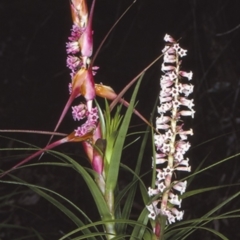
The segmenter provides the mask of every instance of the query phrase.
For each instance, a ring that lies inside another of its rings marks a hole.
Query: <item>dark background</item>
[[[191,124],[195,134],[190,140],[193,146],[188,155],[193,171],[204,160],[204,167],[235,154],[239,152],[239,132],[240,116],[239,99],[240,81],[239,77],[240,65],[239,52],[240,28],[239,1],[235,0],[138,0],[113,31],[101,50],[94,64],[100,67],[94,82],[112,86],[118,92],[159,54],[164,46],[163,38],[166,32],[177,39],[181,38],[181,46],[189,51],[183,62],[183,69],[187,71],[191,70],[195,73],[192,82],[195,86],[194,93],[196,115]],[[72,25],[68,0],[0,0],[0,129],[27,129],[52,131],[68,97],[69,70],[65,67],[66,57],[65,46]],[[58,239],[61,235],[73,229],[72,223],[50,204],[25,189],[23,194],[18,195],[0,209],[0,222],[33,228],[42,233],[45,239]],[[47,187],[61,193],[77,203],[81,202],[81,207],[93,218],[98,219],[97,212],[90,209],[91,199],[83,182],[79,176],[74,176],[71,171],[52,167],[39,167],[19,171],[15,174],[30,182]],[[102,39],[116,20],[133,1],[127,0],[116,1],[110,0],[97,0],[93,23],[94,35],[94,50],[98,47]],[[217,185],[239,183],[239,158],[237,157],[199,175],[189,186],[188,190]],[[185,211],[185,220],[199,217],[238,191],[240,187],[236,186],[201,194],[185,200],[182,207]],[[149,118],[159,91],[159,84],[161,60],[145,74],[138,97],[138,108],[146,118]],[[215,221],[208,226],[223,233],[230,239],[238,239],[240,235],[238,220]],[[33,134],[0,133],[2,135],[11,137],[43,147],[49,136]],[[0,168],[5,170],[17,163],[20,159],[12,152],[1,151],[0,156]],[[57,149],[78,157],[84,165],[89,166],[83,155],[80,144],[67,144]],[[5,229],[0,232],[0,239],[14,239],[27,233],[23,231]],[[69,112],[59,130],[59,132],[70,133],[76,126]],[[124,153],[124,161],[133,165],[139,145],[136,144],[131,150]],[[25,146],[14,141],[0,138],[1,147],[12,147]],[[218,214],[239,208],[239,201],[235,199],[221,210]],[[218,239],[212,235],[200,230],[194,239]],[[1,185],[0,190],[2,196],[15,190],[15,186]],[[144,166],[147,170],[151,165],[151,152],[146,153]],[[134,117],[134,125],[143,123]],[[120,181],[123,185],[128,179],[120,177]],[[26,197],[31,197],[36,200],[27,202]],[[131,90],[124,98],[129,99],[131,95]]]

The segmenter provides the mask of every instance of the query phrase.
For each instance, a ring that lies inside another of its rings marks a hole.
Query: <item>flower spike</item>
[[[189,116],[193,117],[195,112],[193,109],[194,105],[193,100],[186,97],[192,92],[193,86],[187,83],[187,82],[192,79],[192,72],[187,73],[187,72],[180,70],[181,58],[187,55],[187,50],[182,49],[170,35],[166,34],[164,39],[167,43],[163,50],[164,55],[163,59],[162,70],[164,74],[161,78],[160,81],[161,90],[159,95],[160,105],[158,108],[158,112],[161,116],[156,118],[156,128],[161,132],[154,135],[156,150],[155,164],[157,169],[156,182],[155,181],[156,188],[149,188],[148,194],[151,196],[161,195],[158,201],[160,206],[157,205],[155,199],[151,205],[146,206],[150,213],[148,217],[155,220],[158,215],[160,216],[164,215],[166,217],[169,224],[173,223],[177,220],[181,220],[183,216],[183,211],[178,210],[181,204],[181,198],[179,198],[179,194],[183,194],[186,190],[187,182],[180,182],[176,180],[172,183],[172,179],[175,171],[183,171],[190,172],[191,168],[188,162],[190,160],[184,158],[185,153],[189,150],[190,144],[187,140],[188,135],[193,135],[192,129],[186,130],[183,129],[183,119],[185,116]],[[153,213],[151,207],[154,206],[154,215]]]

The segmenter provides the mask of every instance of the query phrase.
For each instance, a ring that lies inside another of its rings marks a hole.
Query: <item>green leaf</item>
[[[142,224],[144,225],[142,226],[136,225],[134,228],[132,233],[131,236],[130,240],[141,239],[143,239],[143,237],[146,233],[147,224],[149,220],[148,218],[148,214],[149,214],[147,209],[145,208],[144,208],[139,216],[137,221]],[[150,232],[152,231],[148,231],[151,236]]]
[[[129,219],[129,218],[132,208],[133,203],[137,188],[138,185],[136,180],[138,180],[138,176],[140,172],[141,167],[144,153],[146,147],[147,139],[148,141],[149,130],[149,126],[148,126],[141,145],[137,160],[136,166],[134,172],[133,178],[130,184],[131,184],[132,182],[132,186],[130,185],[131,187],[128,195],[127,196],[123,209],[122,214],[122,218],[125,219]],[[123,233],[125,233],[127,225],[121,225],[118,230],[118,232]]]
[[[228,216],[220,215],[221,216],[208,217],[210,216],[219,210],[228,203],[240,195],[240,192],[237,192],[237,193],[227,199],[211,210],[200,218],[186,221],[179,222],[175,224],[168,227],[165,234],[166,238],[171,237],[169,236],[174,236],[174,240],[183,240],[187,238],[189,236],[195,231],[199,228],[203,228],[203,226],[210,222],[214,220],[222,219],[226,218],[226,219],[231,217],[232,216]],[[180,228],[178,227],[181,226],[186,224],[186,227]],[[238,216],[233,216],[236,217]],[[221,238],[224,239],[226,238]]]
[[[230,184],[217,186],[204,188],[200,189],[198,189],[186,192],[179,197],[182,199],[184,199],[189,197],[194,196],[198,194],[210,191],[212,191],[223,188],[228,187],[237,186],[235,185],[240,185],[240,183],[236,183],[238,184]]]
[[[78,207],[66,198],[59,194],[49,189],[32,184],[27,183],[20,179],[14,176],[10,175],[10,176],[16,180],[17,180],[17,182],[13,181],[6,181],[0,180],[0,182],[4,183],[17,185],[24,186],[28,187],[39,195],[46,199],[47,200],[60,210],[70,219],[77,225],[75,226],[83,226],[84,224],[76,215],[61,203],[57,200],[48,194],[43,191],[49,192],[61,198],[67,202],[80,212],[89,220],[90,220]]]
[[[55,153],[65,158],[68,162],[70,162],[76,171],[82,176],[86,183],[94,199],[98,209],[100,216],[107,220],[108,219],[112,219],[112,217],[110,213],[109,214],[109,210],[105,200],[99,188],[93,179],[89,174],[81,165],[71,158],[61,153]]]
[[[110,162],[109,169],[108,173],[106,177],[106,192],[112,192],[115,188],[117,182],[119,170],[119,167],[122,154],[122,151],[125,140],[132,114],[135,100],[143,75],[139,80],[135,88],[127,111],[125,115],[118,134],[115,145],[114,144],[113,153]]]
[[[103,225],[115,223],[122,224],[127,224],[130,226],[136,226],[136,225],[140,227],[145,228],[145,230],[149,231],[149,228],[138,221],[132,220],[120,219],[116,219],[118,220],[110,220],[98,221],[78,228],[70,232],[58,240],[63,240],[79,232],[83,232],[83,230],[88,229],[93,227],[97,227],[99,225]],[[88,235],[80,236],[76,238],[72,238],[72,240],[77,239],[87,239],[87,236],[107,236],[112,234],[110,234],[98,232],[96,233],[92,233]],[[126,236],[128,235],[120,234],[110,239],[120,239],[124,236]]]

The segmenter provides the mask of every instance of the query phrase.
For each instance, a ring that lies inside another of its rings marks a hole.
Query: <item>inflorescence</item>
[[[165,215],[169,224],[173,223],[177,220],[181,220],[183,217],[183,211],[178,210],[181,206],[181,200],[180,195],[184,193],[187,185],[187,181],[181,182],[182,181],[173,180],[173,175],[175,171],[185,171],[190,172],[189,159],[184,157],[185,153],[189,150],[191,144],[187,141],[188,135],[193,135],[192,129],[186,130],[183,129],[183,117],[187,116],[194,117],[193,100],[188,98],[193,91],[193,85],[188,83],[192,78],[192,72],[187,72],[180,70],[181,62],[181,58],[187,55],[187,50],[182,49],[179,45],[170,35],[166,34],[164,38],[166,45],[162,51],[163,53],[163,62],[161,69],[164,74],[160,80],[161,91],[159,96],[160,102],[160,107],[158,107],[158,114],[160,115],[156,120],[156,128],[160,134],[154,134],[154,138],[156,149],[155,161],[153,165],[156,166],[156,175],[155,188],[149,187],[148,193],[150,197],[155,196],[155,197],[151,204],[146,206],[149,212],[149,218],[155,220],[157,216]]]

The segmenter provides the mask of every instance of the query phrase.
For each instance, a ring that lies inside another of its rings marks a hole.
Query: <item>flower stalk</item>
[[[179,45],[170,35],[166,34],[164,38],[166,45],[162,51],[164,55],[161,69],[164,74],[160,80],[161,91],[159,97],[160,103],[160,107],[158,107],[158,114],[160,115],[156,120],[156,127],[160,134],[154,134],[154,139],[156,150],[155,160],[156,174],[155,187],[153,188],[149,187],[148,196],[161,196],[157,199],[155,198],[150,205],[146,206],[149,211],[149,218],[156,222],[154,230],[155,238],[160,239],[163,229],[159,224],[158,217],[166,217],[168,224],[174,223],[177,220],[181,220],[183,217],[183,211],[180,211],[181,203],[180,195],[184,193],[186,189],[187,181],[181,182],[176,179],[173,182],[173,177],[176,176],[175,171],[185,171],[190,172],[191,169],[188,163],[188,160],[183,157],[190,147],[190,144],[187,140],[188,135],[193,135],[192,129],[186,130],[183,129],[185,116],[194,117],[193,100],[187,98],[193,92],[193,86],[189,82],[192,78],[192,72],[186,72],[181,70],[181,58],[186,56],[187,50],[182,49]]]
[[[86,104],[81,103],[77,106],[72,107],[73,119],[79,121],[87,117],[87,121],[76,129],[75,130],[75,136],[81,136],[86,134],[89,129],[93,129],[93,135],[90,141],[83,141],[82,143],[85,151],[92,165],[92,169],[96,172],[95,181],[103,195],[109,209],[109,211],[106,216],[102,215],[102,219],[106,220],[105,231],[110,235],[107,235],[107,239],[112,239],[116,235],[114,222],[106,223],[109,219],[109,214],[110,212],[111,220],[114,220],[114,189],[106,189],[106,168],[107,166],[104,162],[105,148],[107,143],[102,138],[103,135],[100,123],[98,121],[99,116],[97,108],[93,108],[92,101],[95,98],[97,90],[102,89],[101,93],[104,95],[103,97],[111,98],[112,95],[116,96],[115,92],[110,88],[107,88],[103,86],[96,86],[94,80],[95,71],[98,67],[92,67],[91,60],[93,49],[92,26],[93,12],[96,0],[93,0],[91,7],[90,13],[88,18],[88,8],[85,0],[73,0],[71,5],[73,24],[71,35],[67,44],[67,53],[69,54],[67,58],[67,65],[71,71],[72,82],[69,84],[70,96],[74,95],[75,98],[81,95],[85,98]]]

